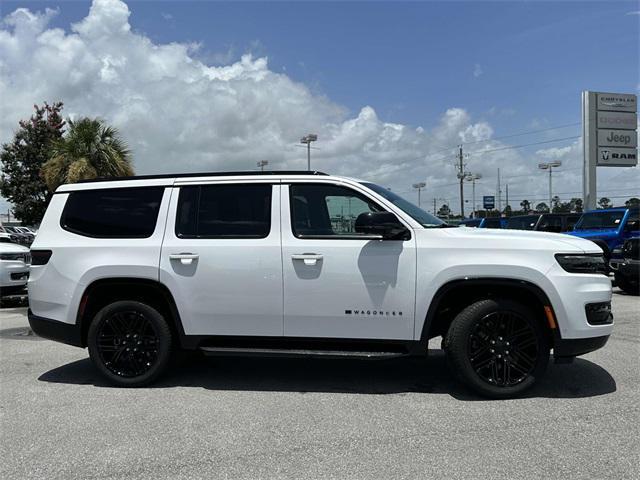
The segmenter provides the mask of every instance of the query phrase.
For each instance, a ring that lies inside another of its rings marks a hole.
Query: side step
[[[265,356],[288,357],[311,357],[334,358],[351,358],[382,359],[393,358],[407,356],[407,353],[400,352],[356,351],[322,350],[298,349],[256,348],[225,347],[200,347],[200,349],[205,355],[212,356]]]

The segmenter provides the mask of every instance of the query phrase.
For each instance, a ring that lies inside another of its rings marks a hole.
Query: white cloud
[[[483,73],[484,73],[482,68],[481,65],[476,63],[474,66],[473,72],[473,76],[476,78],[480,77]]]
[[[448,197],[452,205],[457,205],[454,163],[455,148],[443,152],[443,147],[488,140],[494,135],[488,122],[474,120],[463,108],[449,108],[431,130],[383,121],[370,105],[353,114],[330,99],[312,92],[308,87],[270,69],[267,58],[245,54],[235,62],[225,57],[223,65],[208,61],[201,48],[217,49],[221,46],[178,43],[158,44],[129,26],[129,6],[118,0],[94,0],[87,16],[68,30],[47,28],[55,10],[36,13],[21,8],[5,17],[0,33],[0,93],[4,110],[0,118],[0,142],[9,141],[20,118],[28,118],[34,103],[65,101],[65,116],[97,116],[118,127],[133,151],[137,173],[254,169],[257,160],[267,159],[273,169],[306,169],[306,152],[297,146],[301,136],[312,131],[320,136],[312,155],[312,168],[378,181],[412,198],[411,184],[424,179],[428,184],[426,196]],[[481,152],[505,146],[501,142],[489,141],[469,145],[468,169],[485,175],[475,190],[478,196],[493,193],[497,167],[514,177],[512,192],[544,193],[545,181],[533,182],[538,158],[523,156],[515,149],[485,154]],[[580,179],[574,174],[566,184],[577,190]]]
[[[627,12],[626,15],[640,15],[640,11],[629,11],[631,12]]]

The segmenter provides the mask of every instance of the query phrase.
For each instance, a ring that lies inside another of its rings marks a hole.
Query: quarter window
[[[179,197],[176,224],[176,236],[183,238],[264,238],[268,236],[271,226],[271,204],[272,186],[268,184],[236,184],[234,185],[208,185],[181,187]]]
[[[355,230],[355,221],[360,214],[375,211],[383,211],[383,209],[366,197],[351,189],[335,185],[321,184],[291,184],[290,189],[290,197],[293,234],[297,236],[355,236],[359,235]]]
[[[133,188],[128,188],[87,190],[70,192],[61,217],[61,226],[66,230],[85,236],[100,238],[146,238],[152,235],[155,229],[159,209],[165,187],[145,187]]]

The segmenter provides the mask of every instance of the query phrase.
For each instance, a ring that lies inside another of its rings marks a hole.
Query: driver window
[[[358,216],[363,213],[384,210],[366,197],[355,191],[345,187],[327,184],[291,184],[290,189],[290,197],[292,225],[294,236],[349,236],[360,235],[355,230],[355,223]]]

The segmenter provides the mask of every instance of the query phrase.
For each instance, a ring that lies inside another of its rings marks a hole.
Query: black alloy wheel
[[[448,363],[457,376],[469,387],[484,396],[492,398],[509,398],[517,396],[532,386],[543,374],[548,363],[550,351],[548,333],[545,329],[544,318],[525,305],[505,299],[487,299],[475,302],[464,309],[455,317],[444,339],[444,345]]]
[[[489,314],[477,321],[471,331],[468,341],[468,354],[471,365],[478,376],[488,383],[501,387],[517,385],[527,378],[534,370],[539,351],[536,333],[533,328],[525,319],[515,312],[511,311],[497,311]]]
[[[170,354],[171,332],[162,315],[150,306],[139,302],[129,301],[121,301],[110,304],[99,311],[89,329],[88,342],[90,357],[99,370],[113,383],[123,386],[140,386],[152,382],[165,370]]]

